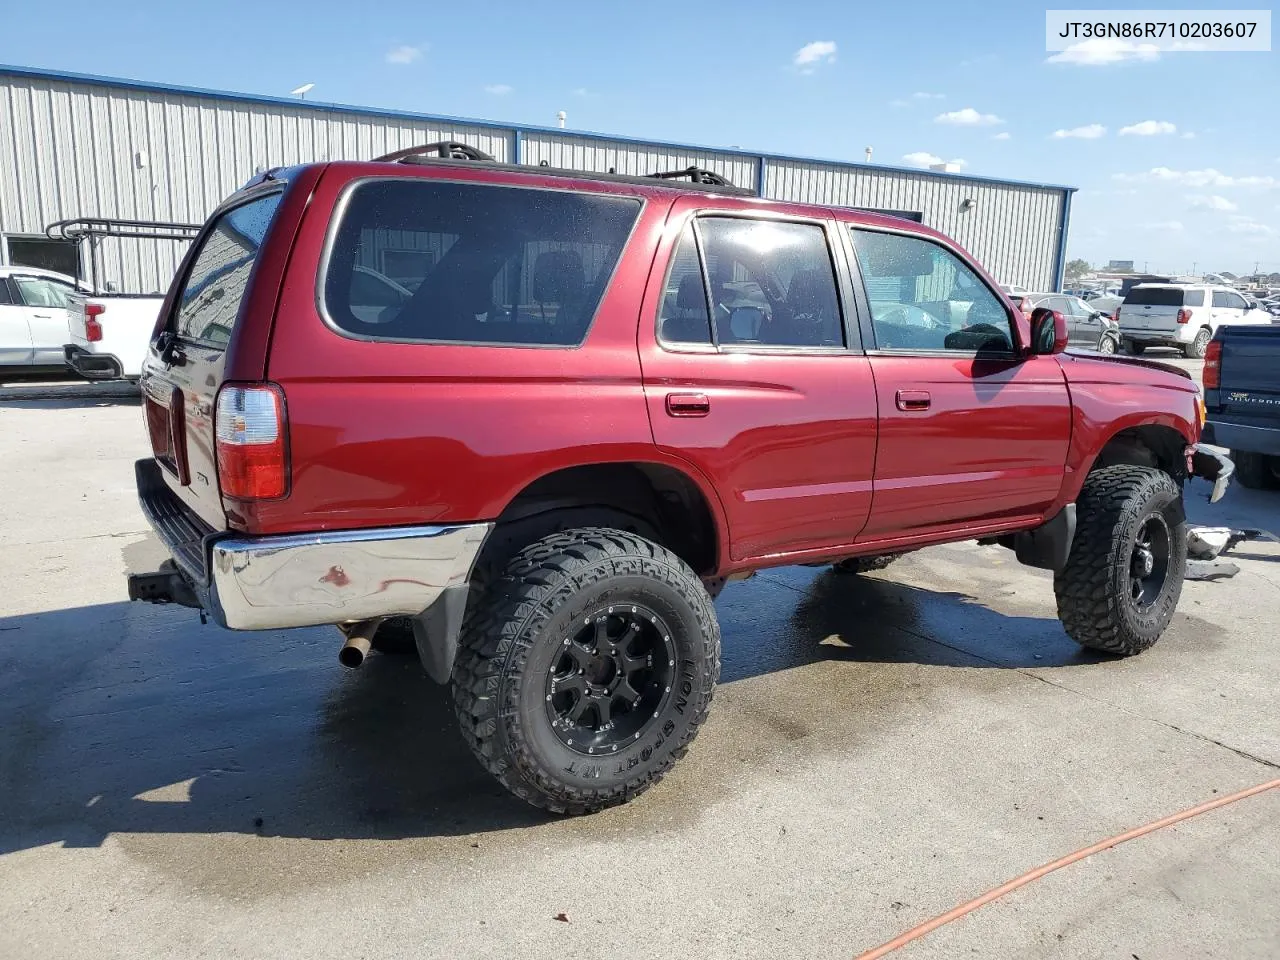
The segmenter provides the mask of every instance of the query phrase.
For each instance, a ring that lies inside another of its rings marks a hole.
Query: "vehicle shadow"
[[[375,655],[357,672],[337,666],[338,632],[325,628],[246,634],[200,625],[189,610],[114,603],[0,619],[0,805],[0,854],[58,841],[67,846],[98,846],[111,833],[238,834],[319,839],[388,839],[471,834],[530,826],[552,819],[507,794],[476,762],[457,731],[448,689],[433,684],[411,659]],[[960,594],[935,593],[888,580],[799,570],[730,587],[721,598],[725,683],[826,660],[905,662],[967,667],[1036,666],[1090,662],[1053,621],[1002,615]]]

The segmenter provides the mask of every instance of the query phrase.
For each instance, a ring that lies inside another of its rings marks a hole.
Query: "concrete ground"
[[[668,779],[633,804],[585,819],[548,819],[507,796],[483,774],[455,733],[448,697],[412,664],[377,655],[359,672],[341,670],[333,628],[243,635],[201,625],[193,612],[125,603],[123,574],[160,559],[135,503],[131,462],[147,450],[137,402],[93,398],[0,403],[0,731],[0,957],[137,958],[164,957],[761,957],[849,958],[1038,864],[1168,813],[1277,777],[1279,761],[1280,547],[1244,544],[1234,580],[1187,583],[1175,622],[1156,648],[1130,661],[1103,660],[1080,652],[1055,620],[1050,574],[1020,567],[1006,550],[969,544],[920,551],[876,575],[846,579],[818,569],[784,568],[729,587],[717,603],[724,629],[724,677],[704,732]],[[1070,866],[903,949],[902,957],[1194,958],[1280,956],[1280,791],[1271,791]],[[1280,529],[1280,494],[1234,489],[1213,509],[1199,481],[1188,492],[1192,519]]]

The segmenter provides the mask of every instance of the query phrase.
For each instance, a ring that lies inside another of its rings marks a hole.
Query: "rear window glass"
[[[373,180],[354,187],[337,228],[322,283],[323,306],[330,321],[342,331],[373,339],[526,345],[577,345],[584,340],[642,206],[636,199],[559,191],[420,180]]]
[[[1128,305],[1143,305],[1180,307],[1184,305],[1184,291],[1176,288],[1145,287],[1133,287],[1125,297],[1124,303]]]
[[[1199,307],[1204,306],[1205,298],[1205,291],[1202,290],[1184,291],[1184,296],[1183,305],[1189,307]]]
[[[283,195],[279,193],[273,193],[232,209],[221,215],[204,241],[193,263],[178,303],[175,330],[179,336],[219,344],[229,341],[258,251]]]

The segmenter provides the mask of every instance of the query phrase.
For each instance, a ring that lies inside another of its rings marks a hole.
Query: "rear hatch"
[[[1181,287],[1149,286],[1135,286],[1129,291],[1120,307],[1120,326],[1123,331],[1147,331],[1164,335],[1176,335],[1179,327],[1178,315],[1185,305],[1184,300],[1186,293]]]
[[[260,249],[284,195],[279,188],[266,192],[259,190],[217,213],[201,233],[170,296],[168,310],[152,340],[141,381],[145,418],[153,451],[167,486],[213,531],[227,528],[218,480],[215,441],[215,408],[218,392],[224,380],[229,348],[252,327],[271,324],[270,310],[251,312],[244,310]],[[252,339],[265,343],[265,336]]]
[[[1280,332],[1280,327],[1266,326],[1228,326],[1219,330],[1218,338],[1222,344],[1218,390],[1206,389],[1206,404],[1213,414],[1213,419],[1247,425],[1280,429]]]

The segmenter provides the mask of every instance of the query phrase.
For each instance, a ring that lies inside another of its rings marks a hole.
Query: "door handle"
[[[698,393],[671,393],[666,396],[665,404],[668,415],[675,417],[700,417],[707,416],[710,411],[710,403],[709,398],[706,394]]]
[[[32,315],[37,318],[44,319],[52,318],[52,314],[40,313],[36,313]]]
[[[896,394],[896,404],[899,409],[906,412],[929,410],[931,403],[931,396],[929,392],[920,390],[899,390]]]

